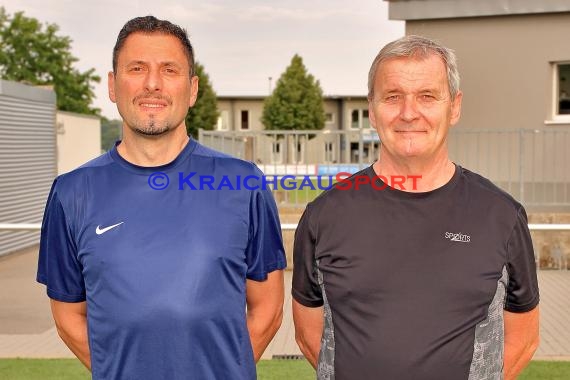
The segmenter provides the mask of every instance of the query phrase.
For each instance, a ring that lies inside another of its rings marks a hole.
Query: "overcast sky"
[[[125,22],[134,17],[152,14],[159,18],[167,19],[186,28],[196,51],[196,59],[204,65],[218,95],[256,95],[267,94],[269,90],[268,78],[272,76],[274,84],[296,53],[300,54],[310,73],[319,79],[326,95],[366,95],[366,78],[371,61],[384,44],[404,35],[404,22],[388,20],[387,3],[381,0],[294,0],[272,1],[250,0],[176,0],[127,0],[119,1],[107,0],[87,1],[65,0],[1,0],[9,15],[20,11],[43,22],[55,23],[60,26],[60,34],[72,37],[72,52],[79,60],[77,67],[82,70],[93,67],[103,80],[95,88],[96,95],[95,106],[101,109],[104,117],[119,118],[115,105],[107,98],[107,73],[111,68],[111,52],[118,33]]]

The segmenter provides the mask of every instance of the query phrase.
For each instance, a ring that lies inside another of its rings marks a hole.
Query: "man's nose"
[[[145,78],[145,89],[149,92],[153,92],[160,91],[162,88],[162,77],[160,71],[157,69],[151,69],[153,68],[149,69]]]
[[[409,96],[405,96],[402,104],[400,114],[400,118],[405,121],[412,121],[418,117],[417,102],[415,97]]]

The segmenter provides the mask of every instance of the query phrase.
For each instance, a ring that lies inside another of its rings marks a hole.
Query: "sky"
[[[111,118],[120,118],[115,106],[107,97],[107,74],[111,69],[112,49],[119,31],[126,21],[137,16],[152,15],[176,23],[187,30],[195,50],[196,59],[203,64],[218,95],[268,95],[270,76],[274,85],[295,54],[300,54],[308,70],[319,80],[325,95],[365,95],[368,70],[373,59],[384,44],[404,35],[404,21],[388,21],[388,3],[381,0],[284,0],[280,1],[242,0],[163,0],[159,1],[135,0],[114,1],[110,0],[85,1],[67,0],[1,0],[9,15],[19,11],[44,23],[56,23],[60,28],[60,34],[72,38],[72,54],[79,59],[75,66],[83,71],[94,67],[102,82],[95,85],[95,107],[102,109],[102,115]]]

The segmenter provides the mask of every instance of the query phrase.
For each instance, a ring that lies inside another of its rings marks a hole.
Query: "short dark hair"
[[[190,77],[194,76],[195,72],[194,65],[194,52],[185,29],[166,20],[160,20],[153,16],[145,16],[143,17],[139,17],[129,20],[123,27],[119,33],[116,43],[113,50],[113,59],[112,63],[113,67],[113,72],[116,73],[117,69],[118,54],[123,46],[127,37],[133,33],[143,33],[147,34],[158,33],[174,36],[181,42],[188,60],[190,68]]]

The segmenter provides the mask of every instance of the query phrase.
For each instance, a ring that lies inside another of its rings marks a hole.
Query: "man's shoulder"
[[[466,168],[460,167],[462,177],[465,179],[466,184],[480,195],[492,202],[495,202],[518,211],[522,206],[514,197],[485,177]]]
[[[81,188],[94,172],[98,169],[109,165],[113,163],[113,159],[108,151],[82,165],[77,168],[65,173],[58,175],[55,180],[55,186],[60,192],[75,189],[81,190]]]
[[[238,159],[230,155],[203,145],[199,142],[195,140],[194,141],[195,147],[193,151],[193,155],[208,158],[217,158]]]
[[[193,157],[198,158],[206,162],[209,162],[214,165],[214,169],[217,170],[223,171],[227,174],[259,175],[263,175],[258,167],[252,162],[235,157],[230,155],[205,146],[196,141],[196,146],[192,154]]]
[[[112,163],[113,163],[113,159],[111,155],[110,151],[108,151],[93,159],[78,167],[75,171],[79,171],[83,169],[90,168],[100,167],[108,165]]]

